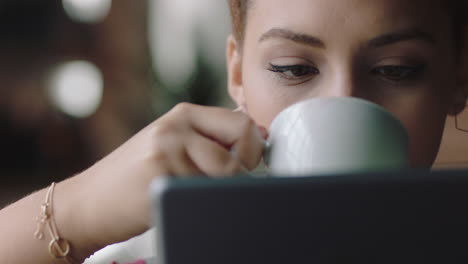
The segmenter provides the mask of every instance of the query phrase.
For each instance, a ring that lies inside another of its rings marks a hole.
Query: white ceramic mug
[[[397,169],[406,167],[408,162],[408,137],[405,129],[399,120],[380,106],[365,100],[349,97],[320,97],[301,102],[293,105],[282,111],[272,122],[269,132],[268,146],[264,156],[265,162],[273,175],[286,176],[318,175],[339,173]]]

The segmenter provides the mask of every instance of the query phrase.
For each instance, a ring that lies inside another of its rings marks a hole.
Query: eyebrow
[[[325,44],[319,38],[305,34],[301,33],[298,33],[287,29],[279,28],[272,28],[261,36],[259,40],[260,43],[269,39],[281,38],[293,41],[294,42],[320,48],[325,49]]]
[[[389,45],[395,44],[399,42],[408,41],[414,40],[423,42],[432,45],[436,43],[436,39],[430,33],[423,31],[419,29],[408,29],[410,30],[405,30],[388,33],[377,37],[369,41],[367,45],[370,48],[376,48]]]
[[[408,30],[397,31],[393,32],[384,34],[368,41],[367,46],[369,48],[377,48],[398,43],[398,42],[409,41],[414,40],[423,42],[432,45],[436,43],[435,39],[430,33],[423,31],[419,29],[410,29]],[[326,47],[323,41],[316,37],[307,34],[295,32],[291,30],[282,28],[273,28],[260,36],[259,43],[271,39],[280,38],[293,41],[294,42],[305,45],[325,49]]]

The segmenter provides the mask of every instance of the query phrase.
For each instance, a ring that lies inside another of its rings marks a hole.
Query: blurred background
[[[0,0],[0,207],[40,187],[46,186],[52,181],[59,181],[83,170],[116,148],[143,127],[181,101],[186,101],[207,105],[230,105],[225,89],[224,51],[225,39],[230,29],[229,15],[226,2],[217,0],[140,0],[136,1],[120,0],[53,0],[41,1],[19,0]]]
[[[226,78],[224,57],[225,39],[230,30],[230,20],[226,2],[222,0],[53,0],[41,1],[19,0],[0,0],[0,207],[40,187],[44,187],[52,181],[59,181],[83,170],[110,152],[129,138],[137,131],[181,101],[186,101],[206,105],[233,106],[226,93]],[[449,119],[443,144],[436,168],[451,168],[468,167],[468,133],[456,131],[453,119]],[[460,126],[468,130],[468,112],[459,117]]]

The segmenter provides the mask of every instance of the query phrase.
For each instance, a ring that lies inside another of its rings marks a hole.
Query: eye
[[[316,68],[311,66],[305,65],[275,65],[270,63],[270,67],[268,70],[272,72],[279,73],[283,78],[292,80],[299,79],[312,75],[316,75],[319,74],[319,70]]]
[[[425,65],[412,66],[404,66],[386,65],[388,66],[383,66],[372,69],[371,74],[375,75],[379,75],[384,78],[388,79],[392,81],[400,81],[409,80],[418,77],[418,75],[422,72],[425,67]]]

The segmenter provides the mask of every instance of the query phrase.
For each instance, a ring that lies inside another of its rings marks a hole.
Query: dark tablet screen
[[[406,171],[402,172],[305,177],[299,178],[262,178],[240,177],[220,180],[208,179],[174,180],[158,181],[153,186],[158,242],[159,264],[190,264],[289,263],[459,263],[468,261],[468,172],[437,172]]]

